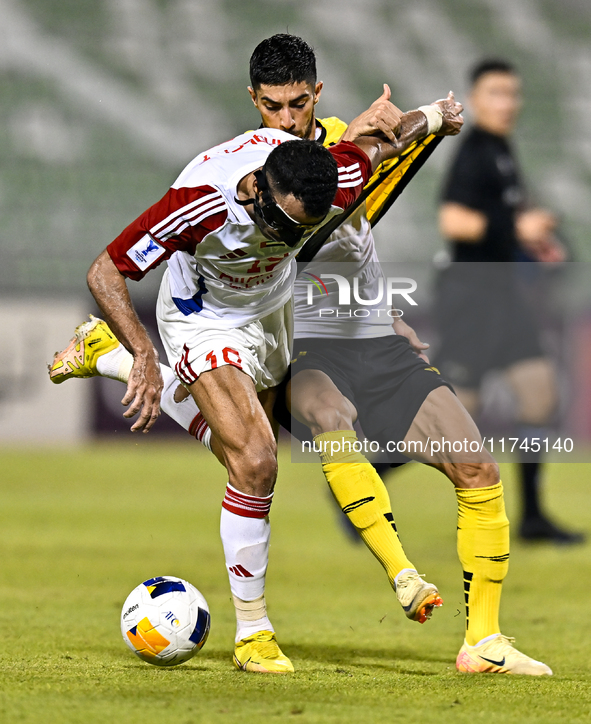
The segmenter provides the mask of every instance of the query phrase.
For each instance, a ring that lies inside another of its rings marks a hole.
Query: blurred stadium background
[[[201,150],[258,124],[258,116],[246,93],[249,53],[263,37],[286,30],[305,37],[317,50],[320,79],[326,82],[318,116],[337,115],[348,121],[380,95],[383,81],[392,85],[394,103],[406,109],[445,95],[451,87],[462,100],[466,91],[466,68],[483,56],[506,56],[519,66],[525,81],[525,108],[516,138],[520,158],[535,198],[562,215],[562,231],[579,269],[579,282],[568,300],[567,336],[574,365],[566,372],[564,429],[580,438],[591,439],[591,386],[588,369],[591,352],[591,303],[586,295],[591,261],[591,56],[591,4],[584,0],[367,0],[49,0],[0,0],[0,85],[4,102],[0,108],[0,204],[4,227],[0,240],[0,443],[22,440],[77,441],[103,428],[127,433],[128,424],[120,418],[121,386],[107,381],[50,386],[44,365],[94,306],[84,283],[90,262],[131,220],[161,196],[186,162]],[[455,143],[446,140],[376,231],[382,260],[429,264],[442,245],[436,226],[436,199],[442,174]],[[148,310],[157,290],[157,272],[132,290],[138,307]],[[160,420],[160,431],[170,429]]]

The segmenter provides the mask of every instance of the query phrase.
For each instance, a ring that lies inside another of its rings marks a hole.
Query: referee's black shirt
[[[518,245],[515,233],[515,214],[523,199],[523,189],[512,151],[506,139],[475,127],[465,136],[449,172],[442,194],[442,202],[455,202],[484,213],[488,220],[485,236],[479,243],[451,241],[453,261],[472,262],[505,262],[514,260]]]

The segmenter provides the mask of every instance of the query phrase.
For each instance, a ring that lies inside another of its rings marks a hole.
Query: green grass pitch
[[[503,593],[502,631],[517,638],[517,647],[552,666],[555,677],[461,676],[453,667],[463,634],[461,574],[455,551],[455,499],[450,484],[439,473],[415,464],[391,475],[388,482],[398,527],[411,561],[439,587],[446,604],[423,627],[404,618],[381,568],[362,545],[350,544],[341,532],[318,465],[290,464],[288,450],[281,452],[279,480],[272,512],[273,532],[267,590],[268,607],[282,647],[293,660],[297,673],[290,677],[255,675],[236,671],[231,664],[234,618],[218,533],[219,509],[225,482],[224,470],[197,445],[131,438],[125,443],[101,443],[73,451],[43,450],[0,452],[1,487],[0,522],[0,722],[136,724],[146,722],[185,724],[228,722],[454,722],[585,723],[591,719],[590,648],[586,611],[591,575],[590,545],[568,548],[513,544],[510,571]],[[207,597],[212,613],[211,636],[200,654],[185,665],[169,670],[155,668],[133,657],[120,638],[119,619],[122,603],[132,588],[148,577],[167,574],[185,577]],[[588,465],[552,464],[546,470],[548,503],[562,520],[590,531]],[[514,469],[503,466],[510,517],[515,510]]]

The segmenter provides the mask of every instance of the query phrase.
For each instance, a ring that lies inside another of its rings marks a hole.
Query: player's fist
[[[457,135],[461,130],[464,120],[461,114],[463,110],[463,105],[455,100],[454,94],[451,90],[446,98],[437,100],[433,105],[438,106],[442,113],[442,125],[436,135],[442,136],[449,135]]]

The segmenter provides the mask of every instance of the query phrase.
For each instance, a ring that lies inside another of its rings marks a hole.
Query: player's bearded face
[[[254,104],[260,112],[264,126],[270,128],[281,130],[303,139],[315,139],[315,118],[314,109],[322,89],[322,83],[318,82],[315,86],[304,82],[280,86],[262,85],[255,91],[249,87],[249,92]]]

